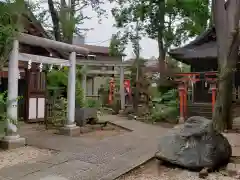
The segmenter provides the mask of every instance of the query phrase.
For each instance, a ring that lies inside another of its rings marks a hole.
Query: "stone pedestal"
[[[13,136],[7,136],[3,137],[0,141],[0,148],[7,150],[12,149],[13,149],[25,146],[26,144],[26,139],[19,136],[20,135],[15,135]]]
[[[179,120],[178,124],[179,123],[180,124],[184,124],[185,120],[184,117],[180,117]]]
[[[119,115],[121,117],[125,117],[126,115],[124,111],[125,110],[119,110],[118,116]]]
[[[60,131],[60,134],[68,136],[79,136],[80,134],[80,127],[79,127],[74,124],[72,125],[65,125],[64,127],[60,128],[59,133]]]

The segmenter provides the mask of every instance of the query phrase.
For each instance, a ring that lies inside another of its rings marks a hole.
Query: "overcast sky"
[[[88,27],[89,28],[93,27],[94,29],[86,34],[86,43],[92,44],[93,45],[97,45],[108,46],[110,41],[109,40],[111,38],[111,35],[117,31],[113,26],[114,22],[114,18],[111,14],[111,10],[112,4],[108,3],[103,6],[103,8],[107,10],[108,16],[108,18],[103,18],[101,24],[98,23],[98,19],[95,14],[90,8],[85,10],[85,13],[91,15],[89,16],[93,15],[95,18],[92,19],[85,22],[84,27]],[[149,58],[153,56],[158,57],[158,49],[157,42],[154,40],[148,39],[150,38],[143,37],[142,41],[141,42],[141,47],[142,49],[141,56],[145,58]],[[132,49],[131,44],[129,44],[126,49],[126,53],[128,58],[133,56],[133,52]],[[102,41],[106,42],[100,43]],[[108,40],[109,41],[105,41],[106,40]]]

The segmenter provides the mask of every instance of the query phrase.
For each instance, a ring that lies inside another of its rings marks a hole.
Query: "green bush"
[[[51,119],[51,123],[56,127],[62,127],[65,123],[65,122],[67,119],[67,99],[62,97],[61,98],[56,100],[53,106],[52,116]]]
[[[88,98],[88,100],[87,98],[84,104],[84,107],[91,108],[100,108],[100,102],[97,100],[92,98]]]
[[[172,89],[163,94],[159,97],[155,97],[153,100],[153,107],[151,111],[151,117],[153,122],[157,122],[164,121],[173,123],[177,122],[177,116],[179,115],[178,106],[178,100],[177,91],[174,89]]]

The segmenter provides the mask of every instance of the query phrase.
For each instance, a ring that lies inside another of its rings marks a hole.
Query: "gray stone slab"
[[[49,159],[42,160],[41,162],[54,165],[60,164],[66,162],[70,160],[74,157],[74,154],[72,153],[65,152],[61,152],[57,154],[48,158]]]
[[[120,169],[125,166],[127,162],[124,160],[119,159],[115,159],[113,160],[107,164],[102,164],[93,166],[90,169],[80,173],[78,175],[76,174],[73,176],[68,179],[70,180],[97,180],[101,179],[104,175],[111,173],[119,169]]]
[[[137,147],[133,145],[125,146],[127,145],[119,146],[110,147],[112,146],[106,146],[102,145],[102,146],[97,148],[91,149],[90,148],[89,152],[79,154],[74,157],[77,159],[86,162],[94,164],[101,164],[106,163],[113,160],[117,155],[125,153],[132,150],[136,148]]]
[[[17,179],[21,177],[25,176],[32,173],[46,169],[47,169],[52,165],[40,162],[35,162],[37,163],[29,163],[19,164],[11,167],[7,167],[0,170],[0,174],[3,178],[12,179]]]
[[[41,178],[46,178],[50,176],[62,177],[63,178],[69,179],[73,176],[81,174],[83,172],[84,172],[92,167],[92,164],[76,160],[74,160],[60,164],[54,166],[49,168],[46,170],[34,173],[26,176],[18,180],[41,180]],[[56,180],[58,180],[57,178]]]
[[[135,160],[129,160],[125,165],[120,168],[116,169],[116,170],[104,175],[105,176],[103,176],[98,180],[112,180],[117,178],[129,171],[144,163],[152,158],[153,158],[153,157],[152,153],[146,153],[146,154],[141,156],[139,159]]]

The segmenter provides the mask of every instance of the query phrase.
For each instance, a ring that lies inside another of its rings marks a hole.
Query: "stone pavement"
[[[105,115],[102,117],[104,121],[109,121],[115,124],[133,130],[130,132],[126,132],[120,135],[106,138],[99,141],[94,141],[90,138],[82,137],[67,137],[59,135],[54,135],[41,132],[32,131],[25,132],[23,128],[21,135],[27,138],[28,145],[56,150],[58,153],[46,159],[33,163],[19,164],[11,167],[0,169],[0,180],[82,180],[112,180],[125,173],[137,166],[152,158],[156,152],[158,137],[167,131],[167,129],[132,120],[128,120],[124,118],[112,115]]]

